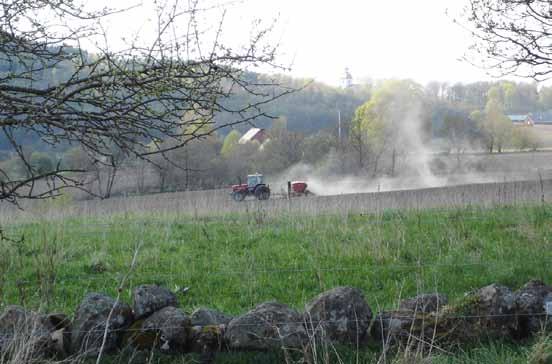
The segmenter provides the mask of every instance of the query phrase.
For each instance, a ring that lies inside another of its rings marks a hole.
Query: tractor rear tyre
[[[258,200],[268,200],[270,197],[270,190],[268,187],[264,186],[260,186],[255,189],[255,195]]]
[[[235,201],[240,202],[244,200],[246,196],[246,193],[237,191],[232,193],[232,197]]]

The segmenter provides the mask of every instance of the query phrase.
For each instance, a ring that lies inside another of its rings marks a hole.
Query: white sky
[[[281,42],[281,64],[292,64],[291,76],[311,77],[317,80],[335,85],[339,84],[345,68],[349,68],[356,82],[366,78],[378,79],[385,78],[411,78],[424,84],[432,80],[454,82],[458,81],[469,82],[488,78],[485,72],[461,60],[471,43],[471,35],[452,21],[459,13],[467,0],[342,0],[338,1],[324,0],[240,0],[230,3],[225,23],[228,39],[241,38],[250,26],[254,18],[259,18],[269,23],[275,16],[279,18],[274,40]],[[103,1],[110,6],[122,7],[143,2],[141,6],[111,24],[105,25],[121,31],[132,29],[142,29],[152,16],[151,9],[146,4],[149,0],[94,0],[94,5]],[[219,13],[213,12],[213,21],[219,20]],[[204,0],[209,2],[226,0]]]

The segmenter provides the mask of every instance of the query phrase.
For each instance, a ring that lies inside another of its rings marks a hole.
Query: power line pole
[[[341,113],[339,108],[337,109],[338,117],[338,144],[341,148],[342,139],[342,135],[341,118]]]

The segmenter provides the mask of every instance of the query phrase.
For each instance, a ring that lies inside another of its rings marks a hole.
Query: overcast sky
[[[421,1],[405,0],[386,1],[382,0],[241,0],[229,2],[226,20],[226,35],[243,34],[255,17],[268,22],[278,16],[278,24],[273,38],[281,42],[281,53],[280,62],[293,65],[292,76],[311,77],[330,84],[338,84],[347,66],[357,82],[367,78],[377,79],[386,78],[411,78],[423,84],[433,80],[450,82],[461,81],[468,82],[488,78],[483,71],[461,60],[471,42],[470,34],[452,20],[459,14],[466,0],[425,0]],[[151,9],[146,5],[142,5],[111,26],[120,29],[141,26],[151,15]],[[145,4],[149,0],[117,0],[115,4],[123,6],[140,3]],[[218,19],[216,13],[212,13],[213,21]],[[113,7],[115,0],[108,2]],[[224,0],[203,0],[211,2]]]

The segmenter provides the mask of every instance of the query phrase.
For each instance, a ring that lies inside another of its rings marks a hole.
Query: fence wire
[[[425,317],[421,319],[415,315],[421,312],[412,311],[412,315],[401,314],[403,315],[393,315],[393,311],[385,311],[381,313],[391,313],[391,317],[380,317],[376,316],[370,319],[347,319],[347,323],[358,324],[370,324],[373,322],[388,322],[399,319],[406,320],[417,320],[421,321],[431,318],[447,320],[459,320],[463,321],[477,319],[486,319],[517,318],[524,317],[545,318],[548,322],[548,318],[552,319],[552,315],[545,312],[539,313],[523,313],[501,314],[469,315],[449,315],[439,316],[439,311],[432,313],[425,313]],[[242,323],[236,322],[231,323],[231,327],[256,327],[265,325],[273,327],[283,327],[289,325],[304,325],[308,327],[316,327],[322,325],[339,323],[343,321],[342,319],[329,319],[311,320],[307,318],[301,320],[271,321],[263,319],[261,315],[257,315],[260,320],[257,322]],[[109,332],[145,332],[149,330],[157,330],[161,329],[160,327],[150,328],[136,328],[128,327],[126,328],[119,328],[109,329]],[[105,326],[97,329],[94,328],[83,330],[88,333],[104,333],[106,330]],[[162,326],[162,329],[167,330],[176,329],[174,330],[182,329],[183,325],[175,326]],[[0,335],[0,337],[9,338],[14,337],[11,335]],[[209,326],[221,326],[219,325],[206,325]]]
[[[518,265],[508,265],[503,262],[497,261],[482,261],[478,262],[452,263],[428,263],[406,264],[366,264],[355,266],[343,266],[302,268],[290,267],[275,267],[267,269],[235,270],[207,271],[209,270],[162,273],[155,271],[145,271],[135,270],[129,280],[142,279],[146,278],[151,280],[162,279],[179,280],[195,274],[199,274],[205,277],[210,276],[231,276],[235,275],[240,276],[261,275],[266,274],[270,275],[327,272],[367,272],[375,270],[427,270],[447,268],[485,267],[496,271],[500,269],[505,270],[515,269]],[[75,282],[119,280],[127,273],[124,272],[113,272],[106,276],[100,273],[86,275],[82,274],[72,277],[65,277],[57,274],[49,280],[53,283]],[[32,279],[18,279],[11,276],[9,280],[17,285],[35,283],[40,282],[40,278]]]

